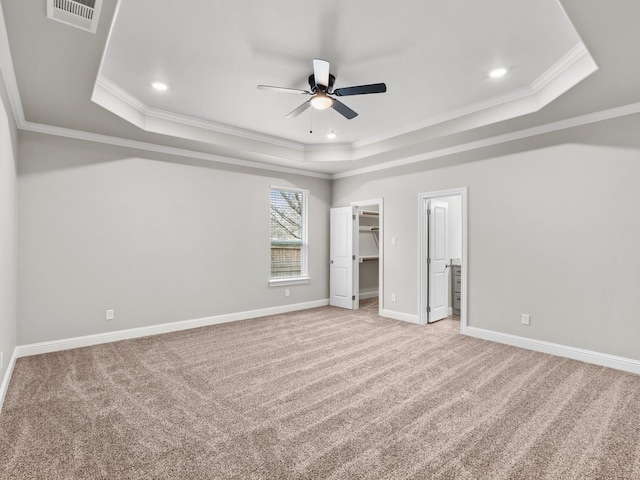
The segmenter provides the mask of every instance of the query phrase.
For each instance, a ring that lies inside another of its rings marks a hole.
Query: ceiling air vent
[[[47,14],[48,18],[94,33],[96,30],[100,11],[102,4],[102,0],[47,0]]]

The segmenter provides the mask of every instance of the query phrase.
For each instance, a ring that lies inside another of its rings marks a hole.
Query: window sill
[[[285,286],[301,284],[310,284],[310,277],[306,276],[302,276],[300,277],[293,277],[273,278],[269,280],[269,286],[273,287],[278,286]]]

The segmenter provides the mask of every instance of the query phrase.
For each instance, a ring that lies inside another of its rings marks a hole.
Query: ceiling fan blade
[[[378,93],[382,93],[386,92],[386,83],[376,83],[378,84],[362,85],[336,89],[333,93],[338,96],[347,96],[367,94]]]
[[[257,88],[261,90],[268,90],[275,91],[283,93],[291,93],[305,95],[311,95],[311,92],[305,90],[289,88],[264,85],[258,85]]]
[[[294,118],[301,114],[303,112],[310,107],[310,101],[307,101],[299,106],[288,114],[287,113],[286,118]]]
[[[330,65],[327,61],[320,59],[313,59],[314,74],[315,80],[316,85],[321,85],[328,89],[329,86],[329,73]]]
[[[346,118],[351,119],[355,118],[358,114],[354,111],[341,102],[336,99],[333,99],[332,108]]]

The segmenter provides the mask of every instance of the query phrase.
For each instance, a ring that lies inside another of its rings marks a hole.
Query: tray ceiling
[[[192,0],[159,4],[152,0],[121,0],[110,31],[92,100],[146,131],[206,142],[234,144],[241,149],[257,149],[261,145],[274,156],[284,156],[301,162],[354,160],[388,151],[395,138],[413,132],[428,134],[433,127],[447,123],[447,133],[455,133],[538,110],[593,72],[596,68],[575,29],[556,0],[505,0],[428,2],[413,0],[396,9],[381,0],[365,1],[251,0],[239,2],[208,2]],[[307,98],[257,89],[259,83],[307,90],[314,57],[329,60],[337,87],[386,82],[387,93],[340,98],[360,115],[349,121],[331,109],[319,112],[311,108],[295,119],[284,117]],[[502,66],[508,73],[500,78],[491,78],[489,72]],[[161,92],[151,87],[153,82],[164,82],[169,88]],[[333,130],[337,137],[331,140],[325,135]]]

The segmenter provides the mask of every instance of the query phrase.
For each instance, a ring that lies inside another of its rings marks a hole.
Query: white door
[[[431,323],[444,318],[448,316],[448,297],[447,264],[448,254],[447,250],[448,202],[436,200],[430,200],[428,210],[428,257],[427,261],[428,281],[428,322]]]
[[[354,207],[340,207],[330,209],[330,305],[350,309],[357,309],[358,305],[354,290],[354,265],[356,265],[354,247],[354,233],[356,228],[355,211]]]

